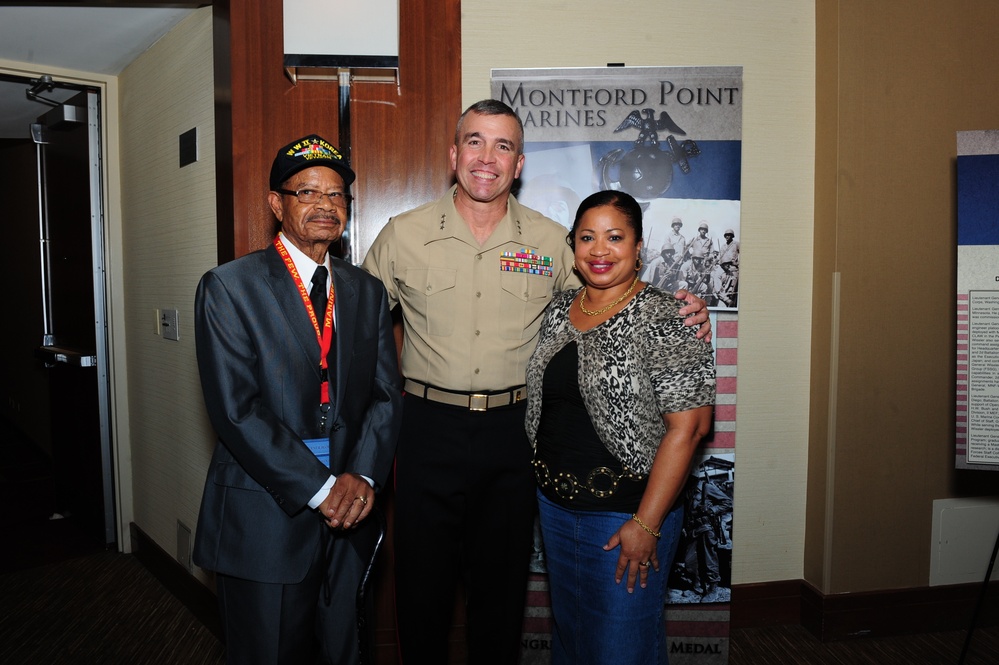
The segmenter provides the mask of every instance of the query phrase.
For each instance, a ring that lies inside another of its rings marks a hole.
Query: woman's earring
[[[643,265],[642,258],[640,257],[639,256],[636,262],[636,266],[635,271],[637,272],[641,270]]]

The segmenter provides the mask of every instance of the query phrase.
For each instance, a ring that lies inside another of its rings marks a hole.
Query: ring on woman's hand
[[[640,562],[639,565],[643,567],[648,567],[651,565],[651,561],[649,560],[650,561]]]

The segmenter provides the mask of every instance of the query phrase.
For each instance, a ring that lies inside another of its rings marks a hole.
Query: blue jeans
[[[539,513],[548,571],[554,626],[552,645],[552,665],[665,665],[668,661],[664,615],[668,575],[678,542],[683,519],[682,502],[668,514],[661,528],[662,535],[657,548],[660,571],[650,568],[647,587],[643,589],[636,583],[634,593],[628,594],[626,579],[617,585],[614,579],[620,548],[605,552],[602,547],[631,515],[613,512],[573,511],[554,504],[538,492]]]

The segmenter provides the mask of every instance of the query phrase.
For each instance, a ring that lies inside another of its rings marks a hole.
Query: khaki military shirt
[[[568,229],[509,198],[507,213],[487,241],[481,246],[454,207],[454,187],[443,198],[392,218],[371,246],[362,267],[384,282],[391,306],[401,305],[405,334],[401,364],[405,378],[454,391],[489,391],[524,385],[527,363],[535,347],[543,312],[554,292],[580,286],[572,270],[573,254],[565,240]]]

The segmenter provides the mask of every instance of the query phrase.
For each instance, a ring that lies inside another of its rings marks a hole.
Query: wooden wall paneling
[[[277,149],[291,141],[311,133],[318,133],[335,145],[338,133],[338,85],[336,81],[293,84],[283,73],[283,3],[259,1],[233,4],[230,11],[231,37],[232,144],[234,255],[239,256],[264,247],[272,240],[276,223],[266,201],[270,166]],[[329,25],[331,39],[336,37],[336,25]],[[315,29],[316,25],[302,28]]]
[[[357,200],[354,228],[360,258],[389,216],[436,197],[448,186],[450,174],[446,152],[452,141],[453,126],[461,110],[460,71],[460,0],[402,0],[400,10],[400,85],[358,81],[352,85],[352,164],[359,175],[353,191]],[[274,219],[266,204],[267,174],[277,147],[313,131],[338,144],[338,81],[300,81],[296,86],[284,75],[282,14],[281,3],[253,2],[230,7],[231,73],[233,240],[235,257],[267,245],[274,232]]]
[[[996,126],[999,91],[990,55],[999,21],[994,1],[976,0],[953,6],[926,2],[916,11],[904,0],[869,3],[824,0],[816,4],[817,97],[813,320],[809,465],[805,574],[824,595],[920,588],[931,571],[931,501],[946,497],[995,495],[995,474],[954,470],[956,222],[956,131]],[[872,334],[872,317],[855,304],[874,295],[876,334]],[[934,100],[913,114],[914,100]]]
[[[460,0],[401,0],[400,86],[378,83],[356,83],[352,91],[352,109],[353,163],[359,175],[355,186],[354,237],[356,257],[361,259],[388,217],[439,197],[451,183],[448,150],[453,142],[454,125],[461,111]]]

